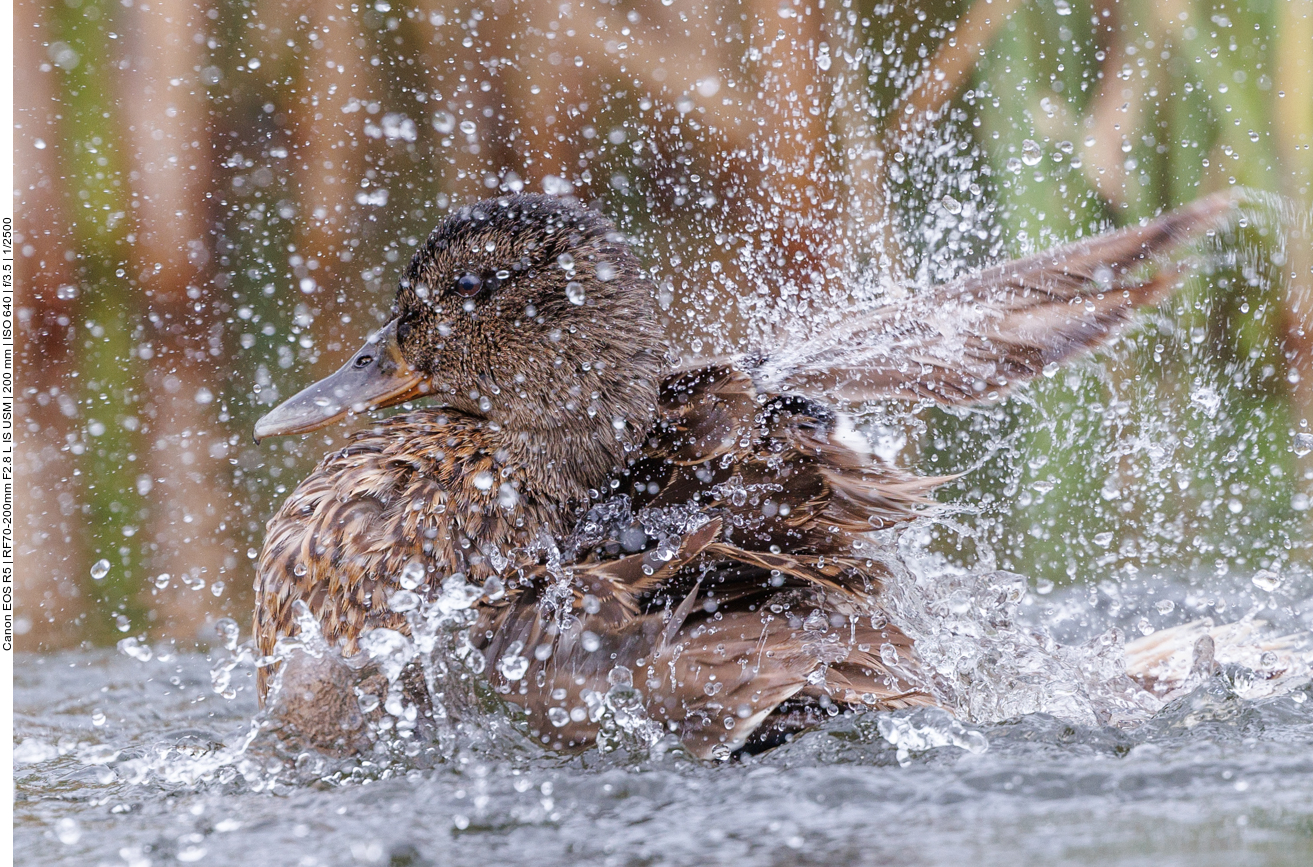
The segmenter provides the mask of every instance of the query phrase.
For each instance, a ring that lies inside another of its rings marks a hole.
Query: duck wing
[[[1235,217],[1244,193],[1230,191],[1207,196],[1144,224],[1082,240],[1021,259],[989,267],[900,302],[883,305],[807,340],[759,357],[750,372],[760,388],[838,402],[861,402],[886,399],[931,400],[952,405],[996,399],[1014,386],[1035,377],[1047,367],[1108,340],[1139,306],[1160,301],[1188,268],[1171,255],[1208,232],[1223,228]]]
[[[640,455],[617,479],[615,500],[625,504],[607,532],[593,533],[560,564],[524,566],[528,587],[568,586],[574,600],[565,619],[557,602],[544,608],[530,590],[488,614],[478,644],[489,660],[542,647],[522,680],[508,682],[494,665],[493,687],[525,708],[547,742],[567,746],[589,742],[598,730],[594,713],[565,715],[565,709],[595,705],[616,665],[631,672],[649,719],[678,732],[685,745],[700,757],[745,747],[760,729],[774,739],[817,723],[816,708],[845,704],[874,709],[930,704],[908,637],[887,621],[877,600],[888,569],[866,534],[910,520],[928,501],[926,494],[940,479],[919,478],[874,459],[842,433],[842,418],[815,400],[760,393],[748,372],[731,364],[713,363],[668,375],[660,391],[660,420]],[[519,688],[529,680],[543,685],[537,690]]]
[[[703,581],[702,594],[728,602],[770,594],[783,587],[801,587],[869,598],[878,592],[884,566],[862,553],[865,534],[909,521],[931,502],[927,494],[944,479],[919,477],[875,459],[842,433],[842,417],[815,401],[789,396],[759,394],[748,372],[724,363],[671,374],[660,388],[660,419],[639,457],[615,480],[616,499],[625,502],[620,519],[592,533],[577,531],[565,563],[578,606],[586,606],[616,628],[643,612],[678,605],[696,581]],[[540,562],[519,566],[533,586],[547,582],[560,567]],[[606,520],[586,516],[582,525]]]

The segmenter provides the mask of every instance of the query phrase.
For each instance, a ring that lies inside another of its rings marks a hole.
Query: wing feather
[[[1243,202],[1243,192],[1228,191],[1203,198],[1139,226],[1127,228],[984,269],[898,303],[884,305],[813,338],[758,358],[751,374],[761,390],[846,402],[892,399],[930,400],[951,404],[996,399],[1012,387],[1037,376],[1044,368],[1107,341],[1138,307],[1158,301],[1178,282],[1187,266],[1173,256],[1206,233],[1229,225]]]

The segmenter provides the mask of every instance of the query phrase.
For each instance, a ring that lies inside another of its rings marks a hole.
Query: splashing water
[[[18,680],[18,862],[151,863],[482,863],[508,852],[546,865],[613,862],[619,851],[642,863],[904,863],[912,848],[928,862],[955,863],[968,846],[987,862],[1178,858],[1264,845],[1272,863],[1308,863],[1313,735],[1305,631],[1313,625],[1313,580],[1280,552],[1290,537],[1237,524],[1255,556],[1238,566],[1236,549],[1203,551],[1192,571],[1163,567],[1164,551],[1211,543],[1207,533],[1165,518],[1123,553],[1122,504],[1152,516],[1169,496],[1197,496],[1199,515],[1263,522],[1247,477],[1190,478],[1191,444],[1234,441],[1234,467],[1256,452],[1263,431],[1227,417],[1228,398],[1258,360],[1239,358],[1225,372],[1189,383],[1189,419],[1170,419],[1152,399],[1091,366],[1058,372],[1011,407],[954,417],[869,415],[881,458],[903,461],[917,442],[967,476],[943,498],[964,503],[870,544],[896,575],[886,592],[892,618],[915,639],[943,709],[838,717],[770,754],[718,766],[696,763],[643,715],[631,672],[620,667],[576,711],[602,724],[596,748],[576,757],[545,752],[482,676],[490,663],[510,681],[529,664],[529,648],[513,647],[490,662],[470,643],[471,605],[500,591],[451,574],[431,601],[416,592],[426,576],[404,571],[388,606],[405,615],[411,634],[376,629],[343,664],[360,678],[355,693],[370,749],[345,759],[299,750],[279,738],[252,700],[254,671],[303,655],[335,659],[311,618],[269,658],[256,658],[231,621],[217,624],[221,648],[210,660],[124,637],[115,656],[91,651],[24,660]],[[605,137],[617,149],[648,144],[655,166],[611,177],[619,219],[664,278],[660,298],[684,351],[712,353],[818,333],[846,316],[1052,239],[1042,217],[1012,233],[988,194],[1041,168],[1048,145],[1025,138],[1002,179],[989,172],[985,140],[954,107],[930,126],[884,134],[889,115],[863,85],[908,94],[925,68],[905,32],[865,48],[850,21],[802,50],[834,83],[825,96],[836,127],[815,140],[844,159],[831,171],[788,140],[800,131],[785,126],[746,140],[718,165],[690,167],[703,114],[642,97],[638,117]],[[1097,430],[1133,444],[1123,453],[1092,456],[1095,523],[1071,570],[1034,568],[1017,553],[1027,542],[972,491],[972,472],[1002,476],[1010,507],[1038,508],[1067,481],[1054,458],[1009,425],[1061,436],[1044,396],[1066,390]],[[552,579],[544,600],[565,616],[571,558],[603,535],[668,558],[701,518],[692,510],[640,511],[617,499],[598,505],[573,537],[544,552]],[[1204,326],[1189,318],[1156,326],[1117,351],[1197,360],[1209,351]],[[420,133],[406,116],[388,111],[362,128],[370,139],[402,146]],[[473,101],[431,112],[434,130],[476,141]],[[407,701],[402,681],[418,670],[435,701],[427,714]],[[1058,828],[1062,851],[1024,849],[1036,824]],[[773,116],[789,99],[770,95],[744,99],[743,116]],[[552,194],[574,194],[585,182],[549,173],[541,185]],[[259,204],[242,219],[293,218],[293,206]],[[694,86],[700,97],[725,96],[729,83],[706,75]],[[661,198],[677,203],[673,218],[629,209]],[[357,203],[379,209],[390,200],[387,186],[358,194]],[[497,166],[483,185],[515,190],[518,177]],[[771,39],[744,49],[752,63],[771,63]],[[1298,458],[1313,450],[1313,434],[1295,433],[1289,450]],[[276,396],[264,365],[253,403]],[[318,316],[298,300],[295,334]],[[1302,218],[1283,202],[1267,204],[1289,225]],[[300,274],[297,295],[320,294],[320,283]],[[109,560],[98,561],[90,577],[112,582]],[[1230,267],[1271,253],[1241,249]],[[287,369],[294,356],[280,340],[276,363]],[[960,429],[976,443],[953,452]],[[892,195],[873,194],[883,176]]]

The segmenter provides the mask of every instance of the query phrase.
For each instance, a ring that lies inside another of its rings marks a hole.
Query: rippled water
[[[18,864],[289,864],[984,864],[1307,865],[1313,859],[1313,693],[1307,684],[1286,695],[1253,701],[1234,694],[1234,673],[1224,672],[1131,730],[1069,724],[1042,714],[958,730],[960,746],[919,747],[951,739],[947,717],[875,714],[835,718],[826,726],[766,755],[720,764],[696,763],[676,748],[640,755],[619,752],[562,757],[538,751],[499,716],[482,721],[484,733],[432,767],[326,761],[323,757],[287,755],[260,737],[246,747],[255,711],[248,668],[238,668],[233,700],[215,694],[210,675],[216,658],[158,648],[147,662],[108,650],[19,656],[16,666],[17,785],[15,859]]]

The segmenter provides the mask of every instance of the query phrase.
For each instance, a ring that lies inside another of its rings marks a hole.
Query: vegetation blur
[[[1307,214],[1313,205],[1313,0],[986,0],[880,4],[856,0],[538,2],[277,0],[17,0],[14,10],[20,352],[20,642],[29,649],[112,642],[129,635],[203,642],[217,617],[249,622],[253,569],[265,522],[285,493],[353,427],[255,445],[251,426],[269,405],[336,367],[386,313],[399,272],[435,222],[454,205],[506,190],[569,191],[612,215],[652,266],[675,347],[685,352],[720,350],[842,310],[845,303],[945,278],[973,266],[1136,221],[1230,184],[1283,193]],[[935,544],[1025,574],[1040,591],[1056,583],[1179,580],[1202,588],[1309,568],[1313,467],[1313,265],[1308,234],[1285,239],[1259,219],[1226,239],[1179,295],[1098,358],[1065,369],[1000,406],[954,415],[933,409],[868,417],[881,453],[928,473],[966,472],[938,497],[962,508]]]

